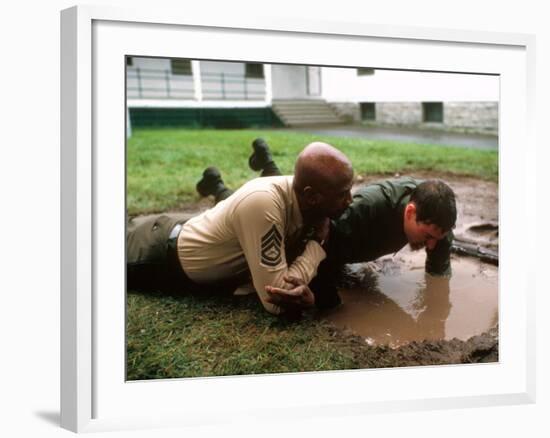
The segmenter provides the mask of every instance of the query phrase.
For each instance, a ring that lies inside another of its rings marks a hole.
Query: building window
[[[361,102],[360,105],[361,116],[361,120],[366,121],[374,121],[376,118],[376,110],[375,103],[373,102]]]
[[[443,123],[443,102],[422,102],[423,116],[423,122],[428,122]]]
[[[126,58],[126,66],[129,67],[133,66],[133,58],[129,56],[124,57]]]
[[[170,60],[171,64],[171,71],[173,75],[192,75],[192,69],[191,62],[190,60],[180,59],[172,59]]]
[[[263,64],[259,63],[246,63],[245,66],[245,76],[248,78],[260,78],[260,79],[264,78],[264,73]]]
[[[375,71],[375,69],[371,68],[367,68],[359,67],[361,68],[357,68],[357,76],[365,76],[374,75]]]

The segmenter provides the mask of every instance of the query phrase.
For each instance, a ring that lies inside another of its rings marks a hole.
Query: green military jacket
[[[328,296],[336,294],[336,280],[344,264],[372,261],[382,256],[395,253],[408,244],[404,229],[404,210],[414,189],[423,181],[405,177],[398,179],[386,180],[361,187],[354,193],[352,202],[340,218],[332,222],[329,241],[327,247],[327,258],[319,265],[318,275],[311,285],[314,293]],[[447,238],[439,241],[434,249],[427,252],[426,271],[433,275],[450,275],[450,250],[453,236],[450,232]],[[323,298],[317,299],[322,305]]]

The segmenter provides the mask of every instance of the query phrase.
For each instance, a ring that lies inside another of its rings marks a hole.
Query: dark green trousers
[[[177,224],[185,223],[192,215],[179,213],[166,213],[168,214],[154,215],[132,219],[127,223],[126,241],[127,255],[127,288],[132,290],[151,291],[167,291],[174,292],[184,288],[187,289],[192,282],[186,277],[178,262],[174,248],[169,248],[169,241],[170,233]]]
[[[186,213],[167,213],[131,219],[127,225],[127,290],[135,290],[145,292],[151,292],[155,291],[173,294],[189,293],[200,296],[217,295],[231,295],[236,288],[249,279],[247,274],[208,285],[200,285],[189,279],[183,270],[177,256],[176,244],[175,239],[170,240],[170,233],[177,224],[182,224],[195,215]]]
[[[199,286],[187,277],[178,261],[175,249],[170,247],[169,243],[170,233],[177,224],[182,224],[195,215],[187,213],[165,213],[131,219],[127,225],[126,237],[127,289],[147,292],[154,291],[177,293],[182,291],[201,294],[225,294],[231,292],[248,278],[236,278],[214,285],[205,285]],[[220,184],[215,194],[215,202],[218,203],[231,195],[233,191]],[[269,176],[280,175],[280,170],[272,163],[262,172],[261,176]]]

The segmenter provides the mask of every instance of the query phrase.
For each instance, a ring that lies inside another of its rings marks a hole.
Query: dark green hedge
[[[271,127],[282,127],[283,124],[271,108],[130,108],[131,128],[174,127],[217,128],[229,129]]]

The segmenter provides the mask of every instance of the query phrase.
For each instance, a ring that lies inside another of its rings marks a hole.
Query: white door
[[[271,78],[273,94],[272,95],[274,100],[286,100],[316,98],[321,97],[321,67],[313,66],[276,64],[271,67]]]
[[[307,66],[306,69],[306,76],[307,92],[308,96],[312,96],[313,97],[317,96],[321,96],[321,68],[317,66]]]

